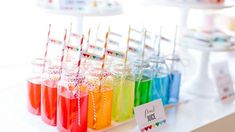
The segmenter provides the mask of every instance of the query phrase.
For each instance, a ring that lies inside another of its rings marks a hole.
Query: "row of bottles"
[[[28,80],[28,108],[30,112],[37,115],[41,115],[42,120],[46,123],[53,126],[57,126],[58,130],[63,132],[70,131],[80,131],[85,132],[89,128],[100,130],[111,126],[111,121],[122,122],[133,118],[134,113],[133,111],[134,107],[150,102],[157,99],[161,99],[164,105],[171,103],[177,103],[179,99],[179,94],[181,73],[176,66],[180,63],[180,59],[175,56],[165,57],[156,56],[154,55],[148,59],[145,60],[133,59],[128,63],[121,63],[117,61],[110,63],[112,60],[106,64],[105,68],[99,66],[105,64],[98,61],[93,61],[86,59],[81,62],[82,46],[78,48],[71,46],[63,46],[63,42],[52,41],[48,40],[51,42],[58,43],[61,52],[57,51],[56,57],[52,59],[35,59],[32,63],[33,73]],[[75,54],[71,55],[68,51],[72,49]],[[175,66],[173,68],[169,68],[170,64]],[[46,57],[48,51],[46,49],[45,55]],[[83,38],[81,38],[81,45],[83,41]],[[105,59],[105,54],[101,57]],[[105,43],[107,43],[107,39],[106,37]]]

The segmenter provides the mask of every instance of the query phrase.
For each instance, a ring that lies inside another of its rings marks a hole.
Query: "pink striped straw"
[[[80,49],[79,54],[78,65],[77,63],[78,70],[76,76],[75,90],[75,94],[79,93],[78,94],[78,103],[75,104],[80,104],[80,88],[79,86],[77,91],[76,86],[77,88],[79,81],[80,83],[79,78],[80,70],[81,60],[81,56],[83,44],[84,35],[83,37],[83,34],[80,42]],[[80,105],[76,106],[78,107],[78,118],[79,116],[78,120],[78,124],[81,125],[81,121],[80,118],[81,114],[81,110]]]
[[[78,81],[79,83],[78,79],[80,72],[81,59],[82,57],[81,58],[82,54],[81,56],[82,52],[83,42],[84,37],[82,34],[82,37],[80,41],[80,46],[79,57],[77,65],[78,70],[77,71],[76,77],[77,81],[76,80],[75,89],[78,85]]]
[[[51,25],[52,24],[49,24],[49,28],[48,33],[46,45],[44,56],[43,68],[42,72],[44,73],[45,69],[46,58],[47,58],[48,47],[50,39]]]

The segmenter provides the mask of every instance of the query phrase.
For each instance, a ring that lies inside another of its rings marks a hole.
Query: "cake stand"
[[[210,10],[217,10],[227,8],[233,7],[235,4],[235,2],[230,0],[225,1],[223,4],[210,4],[195,2],[182,2],[175,0],[143,0],[143,4],[146,5],[159,5],[163,6],[178,7],[181,9],[181,21],[180,26],[185,27],[187,27],[187,22],[188,16],[190,9]]]
[[[209,47],[196,45],[195,43],[188,43],[180,42],[178,45],[188,49],[192,49],[196,50],[201,51],[201,56],[199,69],[197,71],[197,75],[196,73],[195,78],[193,78],[191,82],[187,83],[189,84],[184,87],[187,87],[187,92],[188,92],[195,95],[203,97],[214,97],[217,95],[216,86],[212,79],[210,77],[209,79],[208,71],[208,67],[210,55],[211,52],[226,52],[233,51],[235,50],[235,46],[221,47]],[[192,70],[194,70],[193,68]]]
[[[83,20],[84,17],[87,16],[109,16],[118,15],[122,14],[122,6],[120,4],[113,6],[100,7],[96,7],[92,8],[93,7],[81,9],[62,9],[58,7],[60,6],[50,6],[46,5],[38,4],[39,7],[44,9],[46,12],[51,13],[63,15],[72,16],[76,17],[77,31],[78,34],[82,34]]]

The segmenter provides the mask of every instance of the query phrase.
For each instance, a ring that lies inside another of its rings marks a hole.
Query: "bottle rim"
[[[48,62],[44,60],[46,59],[42,58],[36,58],[32,60],[31,63],[33,66],[44,67],[45,66],[45,62]]]

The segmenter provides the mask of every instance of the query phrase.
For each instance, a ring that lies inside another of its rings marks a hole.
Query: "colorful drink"
[[[96,90],[89,91],[89,96],[88,113],[88,127],[91,128],[98,130],[101,129],[105,128],[111,125],[112,106],[112,99],[113,93],[112,88],[106,87],[100,88],[103,90],[99,90],[99,86],[97,86]]]
[[[80,91],[80,97],[77,95],[76,94],[74,95],[71,91],[64,87],[62,87],[58,89],[58,104],[57,119],[58,117],[57,124],[58,130],[61,132],[86,132],[87,130],[87,124],[88,106],[88,94],[89,93]]]
[[[169,81],[171,81],[170,85],[171,83],[169,94],[170,94],[169,97],[169,103],[177,103],[179,100],[180,82],[181,82],[181,73],[178,71],[174,71],[169,75],[171,76],[171,80]]]
[[[164,105],[168,104],[169,94],[170,80],[168,75],[164,75],[162,76],[158,76],[154,77],[152,81],[151,92],[151,101],[161,98],[163,103],[163,105]]]
[[[142,76],[141,80],[137,79],[135,82],[135,95],[134,106],[138,106],[149,102],[150,100],[150,92],[151,84],[151,80],[150,78],[146,76]]]
[[[54,126],[56,126],[57,109],[57,81],[47,80],[46,81],[42,83],[41,88],[41,116],[43,121],[48,124]]]
[[[41,114],[41,105],[40,107],[41,103],[41,78],[39,77],[34,77],[36,78],[32,78],[28,79],[28,104],[27,102],[28,106],[28,111],[32,113],[32,114],[39,115]]]
[[[114,91],[113,98],[112,113],[112,117],[114,121],[119,122],[124,121],[133,117],[134,98],[135,81],[131,79],[133,78],[124,77],[114,77],[114,82],[113,93]]]

